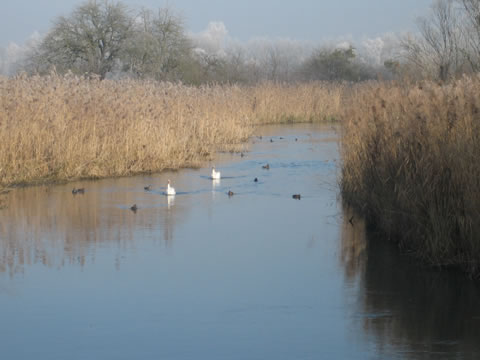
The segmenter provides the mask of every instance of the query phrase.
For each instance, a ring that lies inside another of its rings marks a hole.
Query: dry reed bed
[[[346,104],[342,117],[343,121],[342,149],[343,161],[341,187],[345,201],[366,215],[370,222],[406,249],[410,250],[431,264],[446,266],[460,266],[473,276],[480,276],[480,76],[464,78],[445,86],[429,83],[418,85],[407,85],[372,83],[356,86],[349,91],[345,98]]]
[[[200,165],[202,161],[212,157],[217,150],[234,150],[252,134],[254,124],[291,121],[313,121],[325,119],[338,112],[340,87],[323,84],[299,85],[282,85],[267,84],[256,87],[222,86],[192,87],[174,84],[143,81],[101,81],[93,79],[88,80],[71,75],[59,76],[53,74],[46,77],[31,77],[21,76],[10,79],[0,78],[0,186],[93,177],[120,176]]]

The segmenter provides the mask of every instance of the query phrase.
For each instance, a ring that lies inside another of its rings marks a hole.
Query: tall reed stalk
[[[343,158],[341,188],[344,200],[366,215],[370,223],[406,249],[410,250],[431,264],[443,266],[460,266],[473,275],[480,276],[480,76],[466,77],[444,86],[427,81],[420,85],[371,83],[356,86],[347,94],[343,116],[342,152]]]

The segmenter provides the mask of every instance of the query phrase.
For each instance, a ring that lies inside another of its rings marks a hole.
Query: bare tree
[[[266,51],[264,59],[264,65],[267,72],[267,79],[271,81],[278,81],[280,74],[279,75],[282,59],[281,54],[279,48],[274,44],[270,44],[265,50]]]
[[[138,77],[147,77],[162,80],[181,80],[184,72],[181,66],[191,66],[192,48],[184,28],[183,19],[167,7],[160,9],[156,12],[144,9],[136,15],[122,3],[108,0],[90,0],[78,6],[68,17],[61,16],[55,20],[53,29],[48,33],[40,45],[31,55],[26,69],[38,73],[49,71],[52,66],[60,73],[71,71],[82,74],[86,73],[97,74],[102,78],[114,71],[123,71]]]
[[[304,80],[316,80],[337,81],[341,80],[356,81],[358,77],[355,64],[353,62],[355,55],[354,48],[351,46],[345,49],[340,48],[334,49],[330,49],[324,48],[316,50],[305,62],[302,67],[302,72]]]
[[[157,13],[150,10],[142,10],[135,22],[135,30],[126,47],[126,55],[124,59],[124,68],[138,76],[143,77],[153,77],[159,80],[164,80],[181,77],[182,65],[188,62],[191,55],[192,47],[190,41],[187,37],[185,32],[183,20],[180,16],[174,13],[172,9],[167,7],[159,9]]]
[[[70,70],[76,72],[97,74],[103,79],[108,72],[113,70],[115,65],[121,57],[125,42],[132,35],[132,19],[126,6],[119,2],[113,2],[106,0],[100,1],[90,0],[77,7],[68,17],[61,16],[55,20],[53,29],[48,33],[39,47],[32,56],[31,64],[36,71],[43,71],[54,65],[59,72]]]
[[[245,53],[242,48],[238,47],[233,47],[227,50],[227,60],[226,65],[228,77],[229,82],[249,82],[249,75],[248,77],[249,70],[247,66],[247,62],[245,57]]]
[[[418,19],[418,25],[420,32],[420,37],[409,36],[402,43],[407,59],[421,68],[425,73],[429,73],[434,77],[444,81],[454,74],[461,65],[460,36],[459,27],[457,21],[458,17],[453,6],[453,0],[435,0],[431,7],[431,12],[428,18],[423,17]]]
[[[462,27],[462,31],[465,42],[464,54],[466,59],[471,67],[473,71],[480,71],[480,0],[458,0],[463,11],[465,21]]]
[[[260,39],[247,45],[247,52],[252,60],[254,60],[258,68],[258,72],[261,80],[287,82],[293,80],[299,67],[306,57],[310,50],[305,43],[293,41],[289,39],[280,39],[274,40],[264,39]]]

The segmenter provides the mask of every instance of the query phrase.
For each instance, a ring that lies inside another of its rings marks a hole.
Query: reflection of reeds
[[[368,336],[375,335],[379,348],[389,353],[392,348],[401,352],[408,352],[408,359],[425,359],[426,353],[428,358],[433,354],[448,354],[446,358],[455,358],[455,354],[472,354],[472,359],[478,357],[478,320],[473,319],[478,314],[479,294],[476,284],[457,272],[439,272],[423,268],[400,256],[396,248],[380,239],[369,239],[367,250],[368,256],[361,275],[359,303],[361,316],[361,328]]]
[[[137,246],[131,239],[139,236],[161,242],[166,246],[170,245],[177,217],[173,214],[185,211],[184,207],[167,207],[166,200],[164,206],[152,206],[158,203],[163,204],[163,195],[144,194],[139,185],[139,193],[130,191],[98,192],[105,184],[91,182],[83,195],[72,195],[70,186],[41,187],[30,187],[16,190],[5,198],[6,207],[2,211],[0,225],[0,273],[5,272],[11,275],[22,272],[26,265],[41,264],[50,267],[61,267],[67,264],[76,264],[82,266],[90,262],[95,262],[96,252],[107,242],[123,256],[126,249]],[[148,208],[142,208],[134,215],[129,209],[129,205],[138,200],[139,196],[145,196],[144,203],[153,205]],[[140,235],[133,232],[143,231]],[[158,219],[163,219],[161,224]]]
[[[453,353],[466,354],[474,354],[478,349],[478,322],[475,318],[478,313],[478,305],[480,298],[476,283],[456,272],[440,272],[424,267],[399,254],[394,245],[367,232],[362,218],[354,214],[350,208],[345,208],[341,240],[341,261],[343,265],[346,281],[355,285],[350,287],[358,291],[355,321],[359,321],[360,330],[369,338],[373,335],[379,352],[378,358],[390,358],[392,352],[407,352],[411,359],[424,359],[432,354],[445,352],[451,358]],[[353,226],[349,221],[353,215]]]
[[[420,86],[408,85],[371,83],[352,88],[346,98],[348,105],[344,108],[343,123],[342,153],[343,157],[342,186],[343,198],[357,209],[365,213],[370,221],[390,237],[432,264],[443,265],[459,265],[472,274],[480,274],[480,164],[479,160],[480,146],[480,77],[476,76],[441,86],[434,83],[425,83]]]
[[[157,172],[164,169],[198,165],[217,150],[235,150],[252,132],[252,124],[263,122],[312,121],[330,119],[338,110],[341,86],[321,84],[299,85],[282,85],[266,84],[251,88],[235,86],[212,86],[194,87],[145,81],[110,81],[88,80],[69,75],[62,77],[52,75],[45,77],[18,77],[10,79],[0,77],[0,184],[30,183],[39,181],[64,180],[86,177],[101,177],[118,176],[146,172]]]
[[[343,213],[343,220],[341,228],[341,261],[345,268],[346,277],[349,281],[353,281],[362,271],[366,260],[366,246],[367,248],[365,223],[362,217],[355,214],[351,208],[345,207]]]

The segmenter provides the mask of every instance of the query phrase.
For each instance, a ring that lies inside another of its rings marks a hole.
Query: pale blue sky
[[[168,3],[183,14],[186,20],[187,29],[193,32],[204,30],[210,21],[223,21],[231,37],[241,40],[262,36],[274,38],[282,37],[317,42],[346,35],[354,38],[371,37],[389,32],[415,31],[415,18],[427,13],[432,0],[286,0],[169,0]],[[10,42],[23,43],[35,30],[44,33],[49,29],[52,19],[59,15],[68,14],[82,0],[11,0],[4,2],[0,16],[0,47],[5,47]],[[144,6],[150,8],[156,8],[166,5],[164,0],[124,0],[123,2],[134,7]]]

